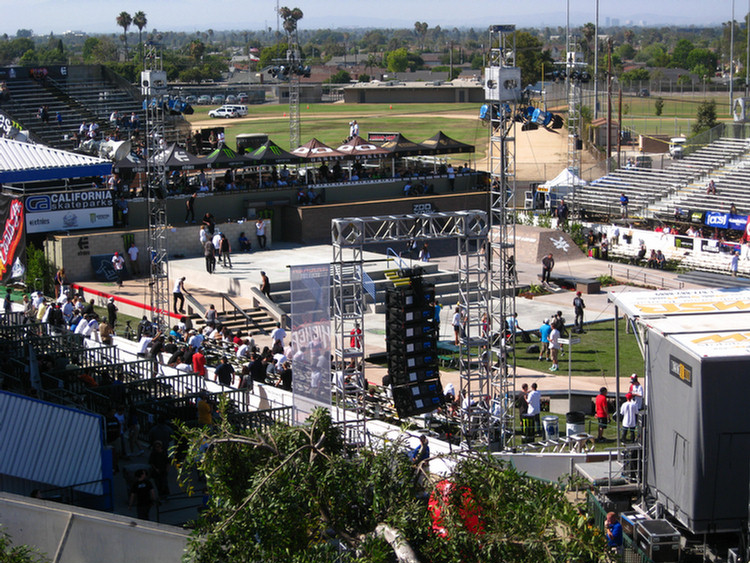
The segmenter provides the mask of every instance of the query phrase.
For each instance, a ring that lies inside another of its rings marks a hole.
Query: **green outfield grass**
[[[571,358],[571,375],[599,377],[604,376],[613,377],[615,372],[614,333],[614,322],[602,322],[585,325],[585,334],[572,336],[580,336],[581,340],[580,344],[573,345],[573,352]],[[634,372],[642,374],[644,361],[634,335],[625,333],[625,321],[619,321],[620,340],[620,375],[629,375]],[[516,366],[543,371],[548,371],[551,364],[544,361],[538,361],[538,353],[526,353],[527,344],[518,344],[516,352]],[[565,345],[565,353],[559,362],[559,371],[554,372],[558,375],[568,375],[568,347]],[[535,327],[523,327],[528,330]],[[538,343],[538,338],[533,340]]]
[[[479,104],[333,104],[300,104],[300,136],[302,144],[314,137],[334,147],[339,146],[348,135],[350,121],[356,118],[360,127],[360,135],[366,139],[368,132],[399,132],[414,142],[421,142],[442,130],[445,134],[462,142],[475,145],[477,149],[476,158],[483,158],[488,135],[487,128],[478,118]],[[289,130],[288,105],[265,104],[260,106],[248,105],[250,121],[225,120],[221,119],[212,120],[219,126],[224,126],[228,144],[234,147],[236,135],[247,133],[264,133],[283,148],[288,148]],[[207,113],[214,106],[197,106],[194,114],[186,117],[192,123],[209,120]],[[466,155],[456,155],[455,161],[466,161]]]

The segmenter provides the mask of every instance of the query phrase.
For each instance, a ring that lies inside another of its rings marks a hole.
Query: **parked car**
[[[222,107],[234,110],[237,114],[238,117],[242,117],[248,115],[248,109],[246,105],[238,104],[231,104],[227,103]]]
[[[208,112],[209,117],[214,118],[234,118],[239,117],[237,113],[234,109],[225,107],[222,107],[215,109]]]
[[[196,96],[190,95],[185,98],[185,102],[189,104],[193,105],[197,103],[197,99]]]
[[[211,103],[214,104],[218,104],[220,105],[224,103],[225,99],[224,95],[216,94],[218,95],[214,95],[211,99]]]
[[[209,105],[211,102],[211,97],[208,95],[200,95],[197,101],[198,106],[199,105]]]
[[[237,97],[234,95],[228,95],[226,98],[225,103],[228,104],[236,104],[237,102]]]
[[[644,88],[638,92],[638,97],[649,97],[650,95],[650,93],[648,89]]]
[[[247,93],[243,92],[240,92],[237,97],[240,104],[247,104],[249,101],[249,97]]]

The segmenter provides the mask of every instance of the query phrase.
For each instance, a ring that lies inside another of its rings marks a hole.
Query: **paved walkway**
[[[333,255],[331,245],[304,246],[282,243],[263,251],[234,255],[232,269],[218,268],[208,281],[216,280],[216,286],[227,281],[221,278],[234,278],[234,283],[258,285],[260,269],[266,271],[273,285],[274,280],[289,280],[289,265],[330,263]],[[520,327],[530,330],[538,329],[543,319],[560,310],[567,319],[574,319],[572,303],[574,292],[562,290],[531,299],[517,298],[516,305]],[[170,268],[187,276],[185,287],[204,304],[214,303],[219,308],[221,299],[210,286],[191,284],[191,269],[197,279],[206,279],[203,257],[171,261]],[[607,298],[611,292],[644,291],[640,288],[629,286],[612,286],[599,293],[583,296],[586,303],[586,323],[614,319],[614,308]],[[556,272],[585,277],[596,277],[610,274],[610,262],[585,258],[557,262]],[[95,282],[83,284],[103,292],[142,302],[148,302],[148,279],[125,280],[122,289],[110,283]],[[365,317],[365,344],[368,355],[386,352],[385,331],[385,314],[368,313]],[[518,383],[537,381],[541,389],[556,390],[568,388],[568,377],[563,373],[549,374],[546,364],[538,370],[517,368]],[[614,377],[573,377],[570,385],[575,389],[595,391],[602,385],[615,389]],[[538,283],[539,264],[525,262],[519,255],[517,266],[520,286]],[[441,340],[453,339],[450,324],[452,303],[442,303]],[[432,262],[437,262],[441,270],[455,270],[457,266],[456,256],[444,251],[443,256],[433,257]],[[365,369],[368,380],[379,384],[387,371],[384,367],[368,364]],[[456,388],[460,387],[458,371],[444,371],[440,374],[444,385],[451,382]],[[618,269],[626,268],[633,271],[631,276],[654,273],[641,267],[617,264]],[[271,344],[269,336],[258,336],[255,341],[262,347]],[[674,281],[677,275],[670,272],[659,272],[659,277]],[[365,260],[376,260],[384,257],[380,254],[368,252]],[[250,299],[236,298],[240,305],[250,307]],[[367,266],[382,268],[384,263],[373,264]],[[621,385],[627,385],[627,378],[623,378]]]

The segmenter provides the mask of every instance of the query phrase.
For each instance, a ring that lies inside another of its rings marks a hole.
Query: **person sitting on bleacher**
[[[650,268],[657,268],[658,262],[656,251],[652,249],[649,257],[647,263],[647,267]]]
[[[665,269],[666,263],[666,258],[662,252],[661,250],[657,250],[656,257],[656,268],[661,269]]]

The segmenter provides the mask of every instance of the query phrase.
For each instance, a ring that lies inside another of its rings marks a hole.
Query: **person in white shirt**
[[[277,321],[276,328],[271,332],[271,337],[273,342],[273,346],[276,346],[277,341],[279,343],[282,351],[284,347],[284,340],[286,337],[286,333],[285,329],[281,327],[281,323]]]
[[[180,277],[176,282],[173,289],[173,312],[185,313],[184,304],[185,299],[183,293],[185,277]],[[178,305],[178,300],[179,302],[179,308]]]
[[[238,347],[236,354],[237,358],[242,359],[248,358],[250,354],[249,347],[246,340],[245,342],[244,340],[243,344]]]
[[[541,434],[541,420],[540,416],[541,410],[541,395],[537,388],[537,383],[531,383],[531,390],[527,395],[526,399],[528,404],[527,409],[527,415],[533,416],[534,434]]]
[[[620,409],[622,429],[621,441],[624,443],[628,441],[627,437],[629,431],[631,435],[631,441],[635,441],[638,408],[635,400],[635,396],[631,393],[627,393],[626,398],[626,402],[622,404]]]
[[[139,275],[140,273],[139,265],[138,264],[139,250],[134,241],[128,249],[127,252],[129,256],[131,269],[134,275]]]
[[[637,374],[633,373],[630,378],[631,383],[629,389],[629,393],[633,395],[637,406],[639,411],[643,408],[643,401],[644,391],[643,387],[639,382]]]
[[[196,350],[200,348],[204,338],[203,334],[199,333],[198,334],[195,330],[191,330],[189,334],[191,335],[187,343]]]
[[[549,346],[552,363],[552,366],[550,367],[550,371],[557,371],[559,367],[558,364],[559,351],[561,346],[559,340],[560,336],[560,332],[554,325],[548,337],[549,342]]]

